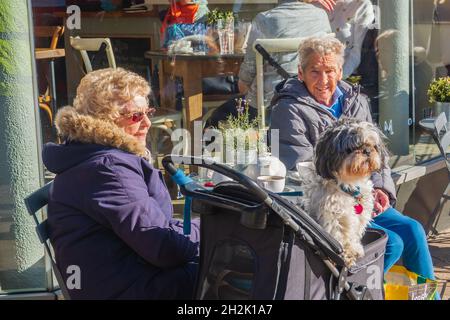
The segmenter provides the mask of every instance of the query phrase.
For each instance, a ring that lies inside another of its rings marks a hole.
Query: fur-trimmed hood
[[[119,127],[110,121],[97,118],[79,113],[72,107],[65,107],[59,111],[56,117],[55,122],[58,132],[62,136],[65,141],[63,144],[47,143],[44,147],[43,152],[43,160],[44,164],[49,171],[59,174],[83,162],[92,157],[113,152],[125,152],[146,158],[148,156],[147,149],[142,145],[133,137],[125,132]]]
[[[72,299],[165,299],[169,300],[189,298],[195,281],[196,268],[194,263],[197,259],[200,233],[198,220],[192,219],[190,237],[183,236],[183,222],[173,219],[173,207],[162,173],[144,158],[116,147],[131,147],[113,125],[81,116],[67,108],[58,118],[59,131],[71,139],[62,144],[48,143],[43,148],[43,162],[48,170],[57,174],[49,194],[48,217],[49,235],[60,270],[65,270],[75,262],[83,272],[82,277],[86,280],[80,288],[68,291]],[[184,278],[175,289],[173,279],[159,276],[166,270]],[[69,275],[63,272],[63,281],[67,281]],[[91,142],[114,144],[114,147]]]
[[[98,144],[115,148],[141,156],[145,155],[146,151],[145,147],[136,139],[112,122],[110,121],[92,117],[93,116],[78,113],[74,107],[63,107],[58,113],[55,120],[55,124],[58,132],[65,140],[91,144]]]

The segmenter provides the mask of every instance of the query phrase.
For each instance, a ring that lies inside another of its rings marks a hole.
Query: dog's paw
[[[343,254],[344,261],[347,267],[351,267],[355,265],[358,260],[364,256],[364,249],[362,245],[360,244],[356,244],[356,246],[353,242],[351,245],[344,246],[344,256]]]
[[[362,245],[362,244],[357,243],[354,247],[355,256],[356,254],[357,258],[361,258],[364,257],[365,254],[364,249]]]
[[[354,254],[346,253],[343,256],[344,261],[346,266],[349,268],[350,268],[355,265],[358,258]]]

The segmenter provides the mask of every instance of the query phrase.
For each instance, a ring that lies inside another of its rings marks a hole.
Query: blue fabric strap
[[[191,231],[191,204],[192,198],[187,196],[185,199],[185,201],[183,213],[183,231],[184,235],[190,235]],[[173,181],[178,185],[183,186],[193,181],[190,177],[186,176],[183,170],[179,169],[178,169],[174,175],[172,177]]]
[[[178,169],[176,173],[171,177],[177,185],[183,186],[193,181],[190,177],[186,176],[183,170],[179,169]]]
[[[188,196],[185,199],[184,209],[183,216],[183,231],[184,235],[190,235],[191,233],[191,204],[192,198]]]

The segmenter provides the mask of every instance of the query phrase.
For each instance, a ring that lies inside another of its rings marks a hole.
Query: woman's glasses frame
[[[120,115],[128,119],[133,123],[141,122],[146,114],[148,117],[149,118],[153,117],[157,109],[150,107],[146,110],[144,111],[134,112],[126,114],[122,114]]]

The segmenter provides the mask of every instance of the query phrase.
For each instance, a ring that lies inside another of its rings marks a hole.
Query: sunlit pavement
[[[450,300],[450,228],[441,232],[436,236],[430,237],[428,241],[435,268],[435,272],[437,280],[441,283],[440,284],[438,289],[440,293],[444,288],[444,292],[441,296],[443,300]]]

